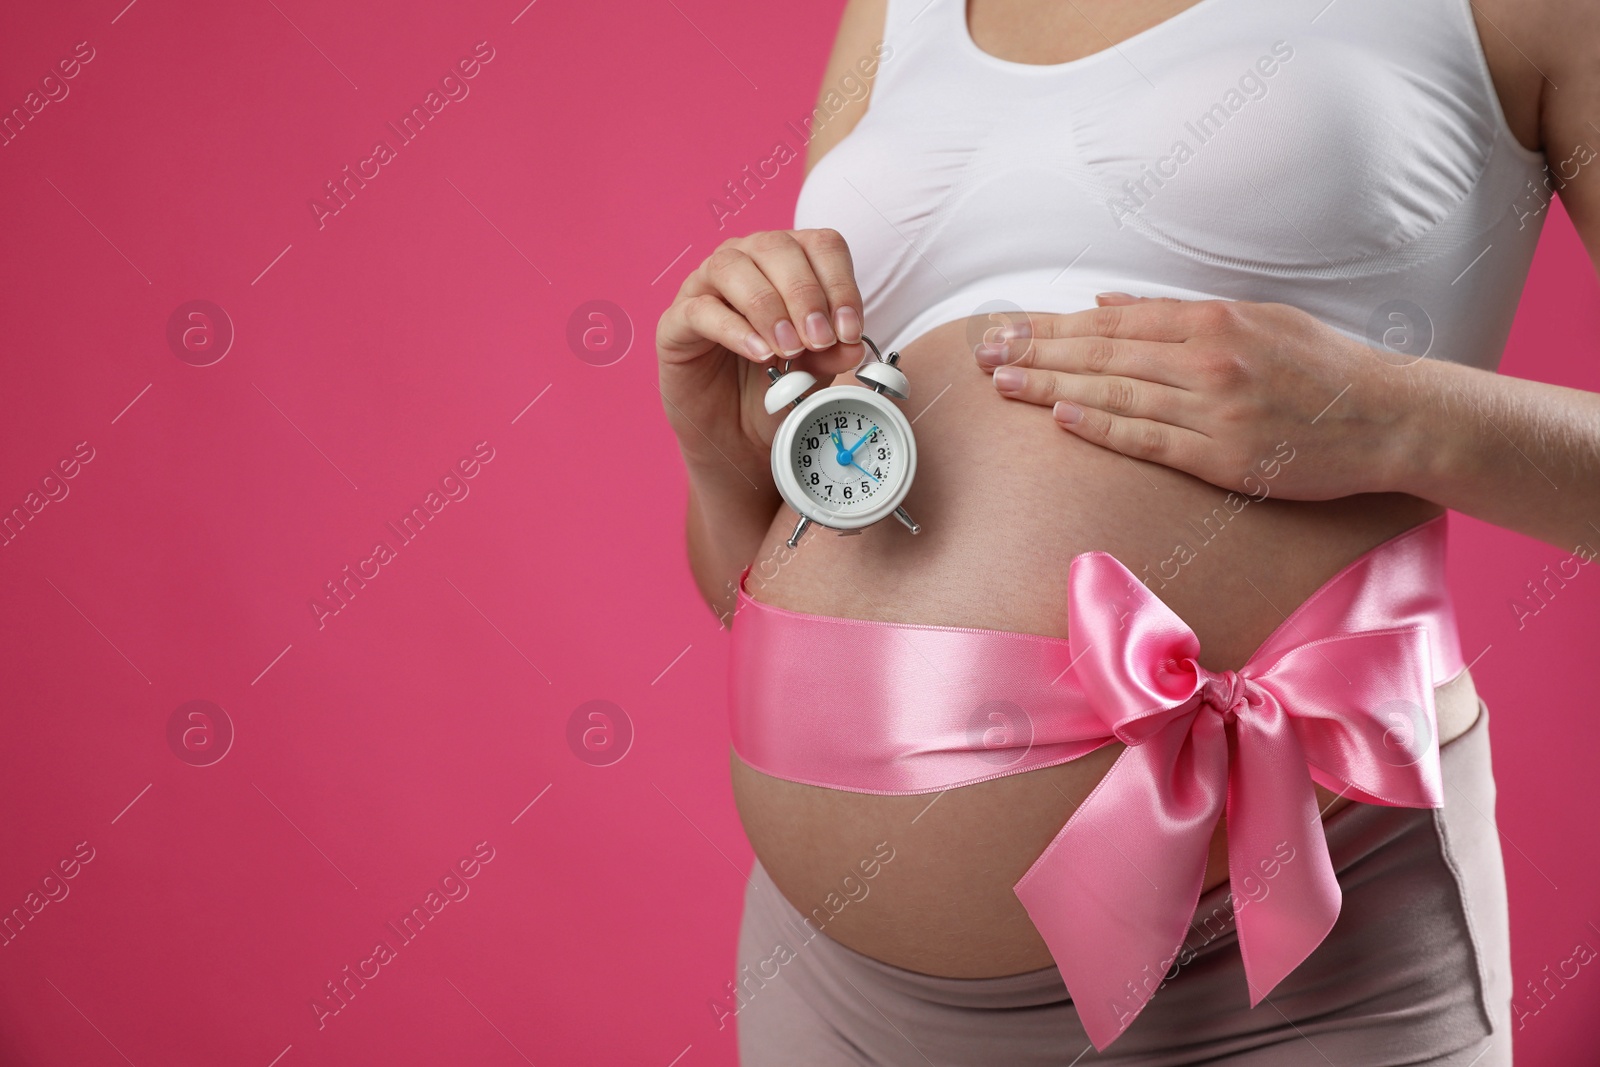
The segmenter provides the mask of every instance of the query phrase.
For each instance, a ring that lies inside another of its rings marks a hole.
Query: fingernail
[[[1003,340],[1014,340],[1032,337],[1031,322],[1025,321],[1018,323],[1012,323],[1000,328],[997,335]]]
[[[1013,391],[1022,387],[1026,377],[1025,372],[1015,367],[1003,366],[996,368],[993,375],[996,388],[1002,391]]]
[[[812,346],[819,350],[831,347],[835,344],[836,338],[827,318],[823,313],[814,311],[807,316],[806,322],[807,330]]]
[[[757,359],[765,359],[771,357],[774,353],[764,339],[758,333],[750,332],[744,340],[744,345],[748,354]]]
[[[1064,424],[1070,425],[1079,422],[1082,417],[1082,410],[1075,405],[1061,400],[1053,406],[1053,414],[1056,420]]]
[[[779,347],[785,356],[792,356],[803,350],[805,346],[801,342],[793,324],[787,320],[782,320],[774,327],[774,333]]]
[[[839,340],[849,344],[860,343],[862,331],[862,322],[860,314],[852,306],[842,306],[835,312],[836,330]]]
[[[1104,292],[1096,295],[1096,301],[1117,300],[1132,300],[1137,299],[1130,294],[1121,292]]]
[[[1008,362],[1010,350],[1008,344],[1002,342],[998,343],[982,343],[975,348],[975,355],[979,362],[987,366],[997,366]]]

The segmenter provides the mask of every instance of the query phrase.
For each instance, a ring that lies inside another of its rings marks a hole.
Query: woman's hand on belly
[[[1265,472],[1282,498],[1323,501],[1356,494],[1394,491],[1408,443],[1402,440],[1405,423],[1397,400],[1411,383],[1397,376],[1411,357],[1388,359],[1295,308],[1278,304],[1138,298],[1103,293],[1098,308],[1071,314],[1032,314],[1006,338],[974,348],[979,365],[992,370],[996,389],[1004,397],[1051,407],[1058,425],[1097,446],[1186,472],[1222,488],[1256,495]],[[1290,469],[1280,470],[1287,456],[1304,457]]]

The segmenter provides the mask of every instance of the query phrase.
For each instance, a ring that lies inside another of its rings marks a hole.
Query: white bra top
[[[868,334],[896,349],[939,324],[1005,307],[1045,313],[1092,308],[1096,292],[1290,303],[1365,343],[1492,369],[1498,364],[1542,224],[1544,155],[1521,147],[1505,123],[1466,0],[1206,0],[1105,51],[1063,64],[1031,66],[982,52],[968,33],[964,0],[888,0],[882,53],[866,114],[805,178],[795,209],[796,228],[833,227],[846,238],[854,259]]]

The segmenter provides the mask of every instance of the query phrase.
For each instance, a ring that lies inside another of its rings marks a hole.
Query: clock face
[[[809,499],[830,513],[847,515],[876,509],[899,486],[904,466],[904,446],[897,427],[871,404],[854,398],[840,398],[815,409],[795,427],[790,462],[801,489]]]
[[[840,531],[860,530],[893,514],[910,491],[917,465],[917,450],[912,425],[888,397],[855,385],[835,385],[820,389],[803,398],[780,426],[772,441],[771,462],[774,481],[786,503],[803,518]]]

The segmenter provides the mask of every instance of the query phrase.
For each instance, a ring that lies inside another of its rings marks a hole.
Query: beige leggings
[[[1225,884],[1201,896],[1189,942],[1196,957],[1160,990],[1132,1026],[1104,1053],[1094,1052],[1056,968],[991,979],[950,979],[919,974],[861,955],[807,926],[757,862],[749,883],[739,941],[740,1004],[736,1019],[742,1067],[835,1067],[839,1065],[1004,1065],[1008,1067],[1185,1064],[1502,1067],[1511,1063],[1511,988],[1506,891],[1497,827],[1486,707],[1470,730],[1441,749],[1446,806],[1435,811],[1352,804],[1326,820],[1326,835],[1344,897],[1340,917],[1323,944],[1258,1007],[1250,1010]],[[768,979],[774,957],[787,961]]]

